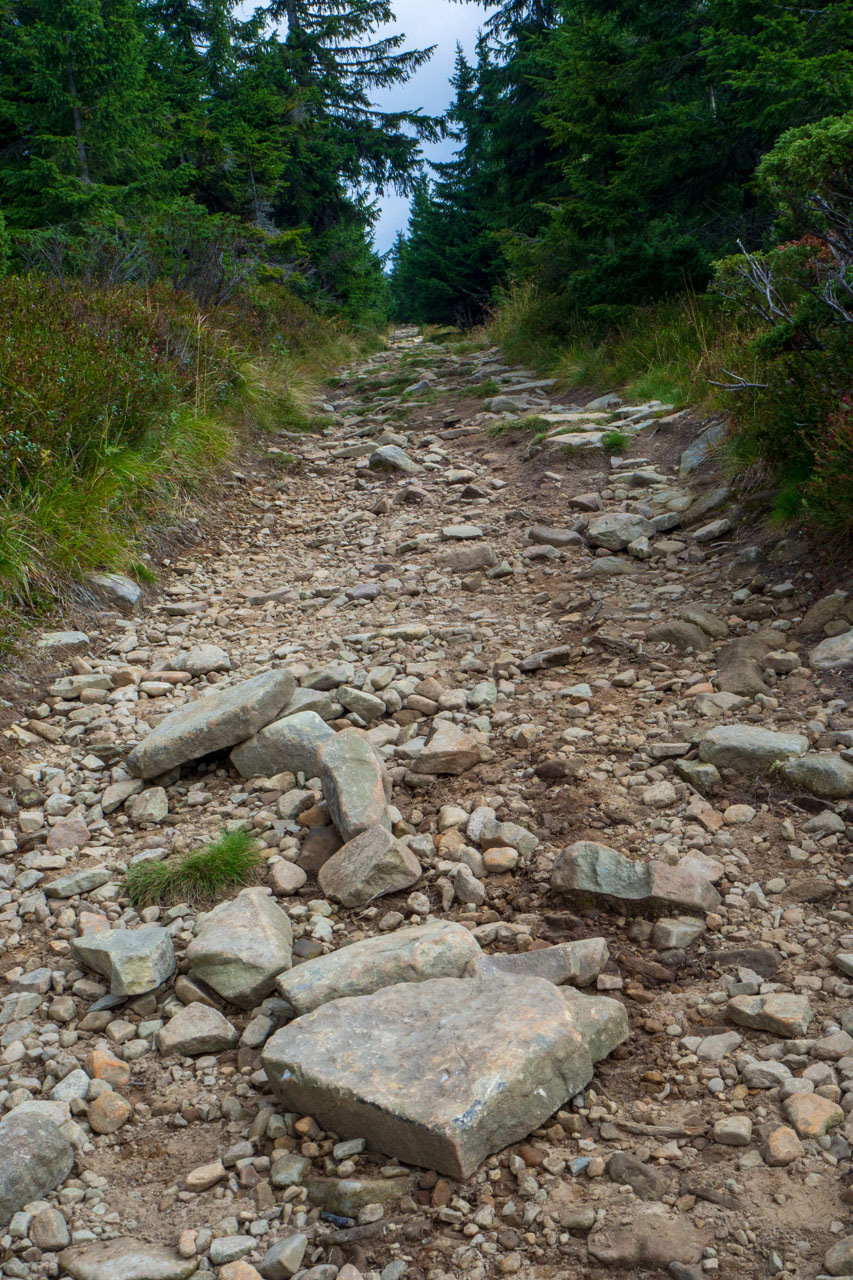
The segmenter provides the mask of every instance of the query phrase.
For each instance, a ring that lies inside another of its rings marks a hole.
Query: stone
[[[252,1252],[256,1245],[256,1241],[253,1236],[243,1235],[231,1235],[222,1237],[216,1237],[211,1243],[209,1250],[210,1261],[216,1266],[221,1266],[239,1259]]]
[[[144,790],[130,800],[126,807],[128,813],[132,821],[137,825],[149,824],[154,825],[161,823],[168,814],[169,810],[169,802],[166,790],[162,787],[152,787]]]
[[[134,776],[152,778],[188,762],[235,745],[253,736],[277,717],[293,696],[296,682],[292,674],[284,669],[266,672],[240,683],[215,689],[169,715],[134,748],[127,760],[127,767]]]
[[[274,892],[278,895],[285,896],[290,896],[298,892],[307,881],[307,873],[302,867],[282,859],[270,868],[270,878]]]
[[[652,944],[657,950],[662,951],[674,949],[686,949],[693,945],[705,932],[706,926],[704,921],[689,917],[659,919],[655,924],[651,938]]]
[[[454,546],[439,557],[439,565],[446,571],[454,573],[468,573],[495,568],[499,562],[497,555],[490,544],[478,541],[471,544]]]
[[[693,535],[696,542],[703,543],[713,541],[731,532],[734,526],[731,520],[724,517],[716,519],[701,527],[696,529]]]
[[[736,1024],[756,1030],[766,1031],[788,1039],[805,1036],[813,1016],[812,1010],[807,997],[803,995],[783,993],[775,993],[767,995],[739,995],[730,999],[727,1005],[728,1016]]]
[[[398,840],[383,826],[375,826],[363,831],[346,843],[323,864],[318,873],[318,881],[324,894],[348,907],[363,906],[378,896],[401,891],[412,886],[420,877],[422,869],[418,860],[408,847]]]
[[[82,963],[109,980],[111,994],[121,996],[136,996],[154,990],[167,980],[175,970],[176,964],[171,936],[165,928],[152,924],[124,930],[90,931],[72,941],[72,948]]]
[[[198,1166],[189,1172],[185,1179],[185,1190],[198,1194],[210,1189],[226,1178],[227,1172],[221,1160],[217,1159],[202,1166]]]
[[[722,424],[715,423],[703,430],[689,446],[681,454],[679,466],[679,478],[684,479],[696,471],[715,449],[721,444],[725,434],[725,429]]]
[[[749,1145],[752,1137],[752,1121],[748,1116],[738,1115],[724,1117],[716,1121],[713,1127],[713,1140],[722,1145],[740,1147]]]
[[[308,1240],[304,1234],[297,1233],[275,1243],[269,1248],[260,1265],[260,1272],[265,1280],[288,1280],[300,1269],[307,1248]]]
[[[832,1128],[844,1122],[846,1114],[838,1104],[815,1093],[796,1093],[784,1101],[783,1108],[787,1118],[800,1137],[821,1138]]]
[[[296,773],[301,772],[308,778],[319,776],[318,747],[336,735],[323,718],[313,711],[302,711],[275,721],[247,741],[242,743],[231,752],[230,760],[242,777],[272,776],[285,771]]]
[[[97,1134],[112,1134],[124,1125],[133,1115],[133,1108],[129,1102],[118,1093],[111,1090],[100,1095],[89,1103],[88,1114],[88,1120],[93,1132]]]
[[[186,1280],[197,1271],[200,1261],[196,1258],[186,1259],[170,1248],[137,1240],[131,1237],[122,1237],[109,1241],[100,1241],[73,1246],[63,1251],[58,1257],[64,1272],[75,1280]]]
[[[588,1236],[587,1247],[590,1258],[605,1266],[620,1268],[665,1269],[673,1263],[691,1264],[700,1262],[705,1245],[712,1239],[709,1231],[701,1231],[683,1214],[675,1214],[661,1206],[650,1206],[644,1210],[632,1214],[626,1223],[624,1215],[618,1223],[607,1222],[603,1228]]]
[[[643,1200],[661,1200],[671,1189],[671,1180],[659,1168],[647,1164],[626,1152],[616,1152],[608,1161],[606,1170],[608,1178],[616,1184],[630,1186],[636,1195]]]
[[[37,649],[45,650],[52,654],[60,652],[68,656],[86,652],[90,646],[90,637],[82,631],[68,630],[70,631],[53,631],[44,633],[37,642]]]
[[[192,973],[225,999],[245,1009],[251,1009],[274,990],[276,976],[291,967],[293,934],[289,917],[263,889],[251,888],[242,891],[231,901],[221,903],[199,918],[195,927],[195,935],[185,953],[192,967]]]
[[[104,866],[82,869],[59,878],[44,887],[44,893],[47,898],[68,898],[86,894],[106,883],[110,880],[110,873]]]
[[[457,776],[473,767],[485,758],[485,738],[476,730],[466,730],[448,720],[438,720],[435,724],[429,739],[413,765],[413,772],[420,774]]]
[[[809,753],[797,759],[786,761],[778,767],[777,774],[786,785],[825,799],[842,799],[853,795],[853,765],[837,753]]]
[[[223,1265],[219,1272],[219,1280],[264,1280],[260,1272],[253,1266],[242,1259]]]
[[[239,1036],[237,1029],[217,1010],[199,1002],[191,1002],[178,1011],[156,1034],[157,1047],[163,1056],[178,1054],[182,1056],[216,1053],[229,1049],[237,1043]]]
[[[382,763],[369,739],[357,730],[351,729],[338,733],[332,738],[320,744],[317,751],[319,773],[330,815],[343,840],[347,843],[374,826],[391,827],[387,809],[386,774]]]
[[[356,1217],[363,1208],[375,1205],[381,1208],[386,1204],[414,1191],[417,1186],[417,1178],[410,1176],[387,1179],[375,1178],[306,1178],[304,1185],[310,1199],[324,1210],[341,1216]]]
[[[804,755],[808,749],[808,739],[802,735],[790,733],[779,733],[751,726],[731,724],[716,726],[708,731],[699,746],[700,760],[712,764],[718,769],[730,769],[745,775],[766,773],[777,763]]]
[[[647,640],[654,643],[668,643],[678,652],[705,651],[711,648],[712,642],[707,633],[696,625],[686,620],[670,620],[654,626],[647,633]]]
[[[275,1188],[280,1189],[295,1185],[300,1185],[311,1166],[310,1160],[293,1152],[287,1151],[274,1152],[271,1175],[272,1184]]]
[[[450,922],[433,921],[360,941],[299,965],[277,979],[277,989],[300,1016],[330,1001],[344,997],[365,995],[401,982],[420,982],[439,977],[461,977],[471,961],[482,953],[471,932],[462,925]]]
[[[706,912],[715,910],[722,900],[708,878],[702,875],[693,863],[683,868],[657,862],[644,863],[634,862],[615,850],[589,841],[580,841],[564,849],[558,854],[553,867],[551,885],[554,892],[582,896],[604,896],[651,906],[677,906],[683,909]]]
[[[675,765],[676,773],[703,795],[711,792],[722,783],[722,779],[720,773],[714,765],[706,764],[696,760],[678,760]]]
[[[843,668],[853,665],[853,629],[849,629],[841,634],[827,638],[812,649],[809,654],[809,662],[812,668],[819,671]]]
[[[742,1037],[737,1033],[732,1031],[707,1036],[702,1038],[695,1051],[697,1057],[700,1061],[716,1063],[720,1062],[737,1048],[742,1042]]]
[[[30,1226],[29,1237],[36,1248],[40,1249],[45,1252],[56,1252],[66,1247],[70,1242],[70,1235],[64,1215],[56,1209],[45,1209],[34,1215]]]
[[[74,817],[56,823],[49,831],[47,839],[47,846],[49,851],[55,853],[64,853],[84,847],[89,841],[90,833],[87,825],[80,817]]]
[[[592,518],[587,525],[586,536],[590,545],[594,547],[604,547],[615,552],[625,549],[629,544],[642,537],[653,537],[655,529],[649,520],[639,515],[617,512],[613,512]]]
[[[0,1123],[0,1150],[3,1154],[0,1164],[0,1229],[5,1228],[13,1216],[26,1205],[47,1195],[68,1177],[74,1164],[74,1151],[69,1141],[54,1122],[45,1115],[32,1112],[7,1115]]]
[[[104,792],[101,801],[101,807],[105,816],[116,810],[130,798],[137,795],[143,790],[144,784],[141,779],[128,779],[119,780],[109,785]]]
[[[368,464],[371,469],[395,470],[410,475],[419,473],[423,468],[417,463],[400,447],[392,444],[388,444],[380,447],[370,454]]]
[[[370,995],[329,1002],[277,1032],[266,1044],[261,1060],[273,1089],[287,1109],[311,1116],[343,1137],[369,1137],[372,1146],[391,1156],[464,1180],[486,1156],[524,1137],[592,1079],[593,1063],[627,1037],[627,1019],[622,1006],[605,998],[582,996],[539,979],[479,980],[439,978],[420,983],[395,985]]]
[[[542,525],[535,525],[530,528],[527,535],[528,541],[536,545],[542,545],[558,547],[564,547],[572,545],[582,545],[583,539],[576,531],[569,529],[557,529]]]
[[[589,938],[518,953],[497,953],[486,955],[478,950],[469,963],[467,972],[469,976],[485,978],[494,975],[542,978],[558,986],[567,985],[581,987],[591,985],[604,970],[611,956],[605,938]]]
[[[195,677],[206,675],[212,672],[229,672],[232,668],[231,659],[226,651],[216,644],[204,643],[194,647],[180,657],[177,667]]]
[[[804,1149],[796,1132],[788,1126],[780,1125],[773,1128],[767,1135],[762,1151],[762,1158],[769,1167],[785,1167],[804,1155]]]
[[[118,573],[90,573],[85,576],[85,582],[101,596],[124,612],[129,613],[135,609],[141,598],[142,593],[139,585],[125,575]]]
[[[824,1257],[824,1268],[827,1274],[833,1276],[848,1276],[853,1275],[853,1236],[848,1236],[830,1246]]]

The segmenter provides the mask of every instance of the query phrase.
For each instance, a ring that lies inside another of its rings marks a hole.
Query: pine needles
[[[166,861],[146,860],[132,866],[126,875],[124,886],[132,907],[136,909],[178,901],[199,902],[214,901],[226,890],[245,886],[253,882],[264,859],[252,835],[243,828],[232,831],[222,831],[216,840],[204,847],[183,856]]]

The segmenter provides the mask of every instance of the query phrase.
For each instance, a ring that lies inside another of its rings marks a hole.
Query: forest
[[[731,464],[773,480],[776,517],[813,519],[841,537],[853,529],[853,408],[850,397],[853,290],[853,4],[833,0],[820,8],[758,0],[657,0],[512,0],[486,5],[475,59],[457,53],[450,110],[440,118],[413,106],[380,110],[376,96],[405,83],[431,55],[395,33],[390,0],[273,0],[252,10],[231,0],[8,0],[0,9],[0,572],[7,597],[35,604],[86,567],[132,563],[138,529],[180,500],[233,450],[236,430],[271,422],[314,426],[307,390],[340,360],[396,322],[467,329],[485,325],[508,354],[573,386],[628,387],[642,395],[724,409],[732,417]],[[410,223],[386,262],[373,246],[378,196],[388,191],[412,197]],[[422,147],[443,138],[452,142],[451,159],[428,164]]]

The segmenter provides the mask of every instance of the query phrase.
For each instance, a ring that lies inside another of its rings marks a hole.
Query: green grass
[[[264,859],[252,835],[243,828],[233,831],[223,831],[217,839],[203,848],[183,856],[165,861],[146,860],[133,865],[126,874],[124,888],[132,907],[139,909],[154,905],[167,905],[175,901],[210,902],[222,896],[225,891],[253,883]]]
[[[477,384],[470,388],[470,394],[484,399],[493,397],[501,394],[502,388],[495,380],[490,378],[479,384]]]
[[[555,425],[536,415],[531,415],[514,420],[506,420],[490,424],[487,429],[488,434],[494,437],[498,437],[511,434],[532,433],[538,436],[548,434]]]
[[[630,438],[623,433],[617,430],[611,430],[604,433],[601,444],[603,449],[611,453],[622,453],[626,451],[630,444]]]

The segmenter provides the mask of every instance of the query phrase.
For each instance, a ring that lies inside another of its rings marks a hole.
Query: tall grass
[[[132,906],[136,909],[183,900],[193,903],[214,901],[226,891],[253,883],[265,859],[251,833],[243,828],[232,831],[222,831],[217,839],[200,849],[183,856],[165,861],[146,859],[131,866],[126,875],[124,887]]]

